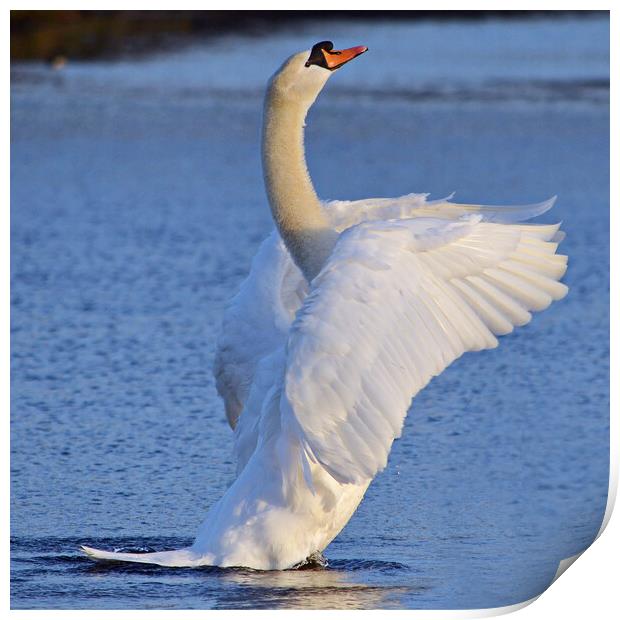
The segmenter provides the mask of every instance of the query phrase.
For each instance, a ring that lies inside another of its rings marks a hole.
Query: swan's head
[[[294,55],[288,59],[272,77],[269,86],[272,96],[289,101],[296,100],[309,106],[313,103],[332,73],[348,62],[367,51],[368,47],[358,46],[342,50],[334,50],[332,41],[323,41],[314,45],[312,49]]]

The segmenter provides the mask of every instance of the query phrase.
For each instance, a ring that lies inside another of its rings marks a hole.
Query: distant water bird
[[[249,275],[226,312],[215,363],[216,380],[234,436],[234,448],[238,463],[238,477],[207,515],[192,546],[180,550],[135,554],[82,548],[91,558],[180,566],[242,566],[257,569],[287,569],[319,555],[349,521],[374,476],[385,466],[394,439],[399,436],[413,396],[464,352],[496,347],[498,335],[507,334],[568,292],[560,280],[566,269],[567,257],[555,254],[561,235],[558,225],[518,224],[550,209],[555,199],[529,206],[501,207],[455,204],[448,199],[427,202],[425,195],[412,194],[397,198],[321,203],[312,184],[305,162],[303,132],[306,114],[332,73],[366,51],[366,46],[335,51],[331,42],[325,41],[288,59],[269,81],[265,102],[262,152],[265,183],[276,229],[258,250]],[[333,161],[335,171],[346,161]]]
[[[67,58],[62,55],[55,55],[49,62],[49,66],[54,70],[58,71],[62,69],[66,66],[67,62]]]

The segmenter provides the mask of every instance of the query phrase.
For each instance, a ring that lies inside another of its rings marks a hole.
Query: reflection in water
[[[241,587],[224,588],[218,597],[217,607],[223,608],[234,607],[260,608],[349,609],[364,609],[382,607],[398,607],[399,594],[411,593],[411,588],[400,586],[372,585],[357,582],[351,571],[332,568],[318,568],[309,570],[272,571],[267,572],[242,570],[222,571],[221,578],[223,582]]]

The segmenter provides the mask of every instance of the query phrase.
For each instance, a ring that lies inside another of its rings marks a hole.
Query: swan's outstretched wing
[[[320,462],[338,482],[360,482],[373,477],[386,464],[392,441],[399,436],[412,397],[463,353],[497,346],[496,337],[530,321],[532,310],[540,311],[567,293],[567,286],[558,282],[566,268],[566,257],[555,254],[558,243],[552,242],[560,225],[507,225],[483,222],[478,214],[459,221],[425,218],[383,222],[365,222],[342,233],[328,262],[314,281],[290,331],[284,396],[281,402],[282,420],[298,433],[310,459]]]
[[[307,291],[307,284],[303,276],[291,259],[279,235],[274,231],[262,244],[253,260],[249,276],[243,283],[238,294],[233,298],[224,314],[222,330],[217,345],[214,366],[214,374],[218,392],[225,402],[226,413],[230,426],[234,428],[247,400],[254,378],[257,366],[261,360],[285,344],[290,324]]]
[[[223,326],[217,345],[214,368],[217,389],[225,404],[226,414],[231,427],[235,428],[237,421],[247,402],[259,362],[286,344],[289,327],[307,292],[307,283],[290,256],[278,233],[274,231],[263,243],[253,261],[250,273],[224,314]],[[427,201],[427,194],[410,194],[397,198],[373,198],[355,201],[332,201],[325,203],[326,210],[335,228],[343,230],[364,221],[431,216],[450,220],[472,212],[481,213],[486,221],[510,222],[519,221],[538,215],[552,207],[555,198],[533,205],[505,207],[495,206],[463,205],[451,202],[447,199]]]
[[[377,220],[402,219],[417,217],[429,217],[453,220],[474,213],[482,215],[484,221],[508,224],[524,221],[542,214],[552,208],[556,197],[534,204],[509,206],[462,204],[451,202],[452,196],[437,200],[427,201],[428,194],[412,194],[391,198],[371,198],[354,201],[329,201],[325,203],[325,209],[336,229],[343,230],[364,221]]]

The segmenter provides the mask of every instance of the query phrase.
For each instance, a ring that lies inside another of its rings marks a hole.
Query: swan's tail
[[[194,552],[191,548],[186,548],[178,550],[158,552],[141,553],[115,552],[101,550],[82,545],[80,548],[88,557],[95,560],[129,562],[151,564],[170,567],[182,567],[195,566],[199,564],[200,556]]]

